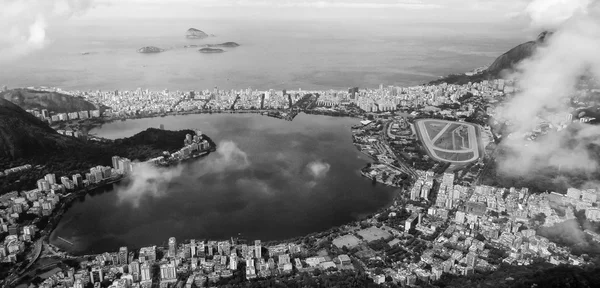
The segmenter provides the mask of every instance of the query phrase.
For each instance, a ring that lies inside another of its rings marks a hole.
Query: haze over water
[[[138,88],[182,90],[222,88],[227,89],[244,89],[250,87],[258,89],[344,89],[355,86],[373,88],[383,85],[418,85],[451,73],[461,73],[490,63],[499,55],[528,38],[523,32],[505,24],[497,24],[492,27],[475,24],[405,23],[396,21],[372,19],[334,21],[318,20],[249,20],[221,19],[199,20],[158,19],[152,20],[71,21],[68,25],[50,27],[48,31],[49,44],[43,49],[9,63],[11,69],[0,69],[0,83],[13,87],[40,86],[54,86],[69,90],[95,90],[134,89]],[[229,41],[240,43],[240,48],[226,48],[227,52],[220,54],[202,54],[195,48],[182,48],[186,45],[195,44],[221,43]],[[199,40],[190,40],[183,37],[190,26],[217,36]],[[140,54],[135,51],[144,46],[155,46],[171,50],[158,54]]]
[[[363,215],[374,212],[392,202],[394,190],[380,184],[373,186],[370,180],[360,176],[360,169],[370,160],[353,147],[350,128],[359,120],[348,118],[337,118],[300,114],[292,123],[259,115],[220,114],[216,115],[194,115],[135,120],[107,124],[91,132],[103,137],[116,138],[130,136],[147,128],[164,124],[166,129],[200,129],[218,143],[220,150],[187,165],[167,184],[160,184],[158,193],[146,193],[140,197],[139,191],[125,191],[123,185],[112,192],[86,196],[83,202],[76,201],[66,213],[51,237],[51,242],[70,252],[87,254],[118,250],[119,246],[139,247],[146,245],[159,245],[171,236],[181,239],[227,239],[240,233],[249,239],[274,240],[291,238],[325,230],[354,220]],[[59,236],[75,244],[70,245],[57,238]]]

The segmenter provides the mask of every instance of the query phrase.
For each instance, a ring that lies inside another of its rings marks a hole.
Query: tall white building
[[[55,174],[47,174],[45,177],[45,179],[50,185],[57,184],[56,181],[56,179]]]
[[[141,266],[141,281],[151,281],[152,279],[151,264],[150,266],[149,262],[144,262]]]
[[[254,249],[255,249],[255,253],[254,253],[256,258],[262,258],[261,249],[261,241],[259,240],[255,240],[255,244]]]
[[[176,257],[177,251],[177,247],[176,238],[174,237],[170,237],[168,241],[168,256],[171,257]]]
[[[176,272],[176,268],[174,262],[171,262],[167,264],[161,264],[160,266],[161,276],[161,280],[176,280],[177,277]]]

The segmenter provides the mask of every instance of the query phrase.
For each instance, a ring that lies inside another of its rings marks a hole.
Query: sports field
[[[432,119],[421,119],[414,122],[419,138],[425,147],[430,156],[439,161],[454,163],[467,163],[478,160],[482,155],[481,152],[483,147],[479,147],[479,134],[477,130],[481,128],[477,125],[469,123]]]

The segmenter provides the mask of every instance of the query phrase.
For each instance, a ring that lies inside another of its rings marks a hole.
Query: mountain
[[[472,75],[460,74],[452,74],[429,82],[427,85],[437,85],[443,83],[463,85],[471,82],[475,83],[485,80],[489,80],[501,78],[505,73],[509,73],[522,61],[532,56],[538,47],[545,45],[550,37],[552,36],[553,32],[545,31],[538,35],[537,39],[535,41],[531,41],[518,45],[500,56],[484,71],[480,73]]]
[[[0,98],[7,100],[26,110],[33,109],[47,109],[50,111],[57,113],[64,113],[98,109],[95,105],[80,97],[72,96],[56,92],[50,92],[27,89],[13,89],[1,92],[0,93]]]
[[[519,45],[498,57],[488,68],[485,72],[493,78],[501,77],[503,72],[509,72],[515,68],[515,66],[525,59],[531,57],[538,47],[545,44],[553,32],[546,31],[541,33],[535,41],[530,41]]]
[[[74,139],[59,134],[45,123],[13,103],[3,98],[0,98],[0,158],[6,157],[12,159],[28,156],[32,156],[58,149],[63,149],[77,145]]]
[[[209,35],[202,31],[194,28],[189,28],[186,33],[186,38],[197,39],[203,39],[209,37]]]

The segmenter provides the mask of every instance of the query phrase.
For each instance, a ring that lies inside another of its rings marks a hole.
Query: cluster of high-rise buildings
[[[415,182],[413,186],[410,191],[410,199],[414,201],[421,199],[429,200],[429,195],[433,187],[434,173],[431,171],[419,171],[419,178]]]
[[[70,95],[83,97],[92,103],[101,104],[111,108],[103,114],[114,117],[122,117],[202,110],[215,110],[288,109],[301,98],[308,94],[320,94],[316,104],[320,106],[331,107],[355,104],[366,112],[378,112],[395,111],[399,107],[409,107],[436,106],[441,104],[454,103],[461,97],[467,93],[492,98],[503,95],[514,91],[514,83],[499,79],[491,81],[484,81],[480,83],[470,83],[463,85],[450,85],[445,83],[437,85],[426,85],[407,87],[389,86],[385,87],[381,84],[378,89],[359,89],[355,87],[344,90],[322,90],[306,91],[301,89],[295,90],[275,90],[271,89],[260,91],[255,89],[221,90],[217,88],[194,91],[154,91],[139,88],[132,91],[59,91]],[[35,115],[53,121],[62,121],[74,119],[82,119],[100,116],[100,110],[85,111],[52,115],[47,111],[30,111]]]
[[[36,188],[31,190],[19,192],[15,191],[0,196],[0,233],[7,232],[8,236],[0,243],[0,262],[16,262],[18,253],[24,252],[25,243],[35,240],[38,229],[34,224],[22,225],[20,219],[27,214],[34,215],[39,221],[39,217],[49,216],[56,210],[65,193],[74,192],[89,186],[118,180],[134,172],[137,166],[143,163],[154,164],[161,164],[164,156],[157,157],[144,162],[132,161],[128,158],[112,156],[112,167],[98,165],[89,169],[88,173],[57,177],[54,173],[47,174],[36,182]],[[169,155],[173,159],[182,160],[190,157],[192,152],[210,150],[210,144],[203,136],[202,131],[196,131],[195,135],[186,135],[182,149]],[[24,168],[30,168],[32,165],[25,165]]]
[[[242,269],[246,280],[266,277],[291,274],[294,268],[300,271],[320,269],[351,267],[351,260],[346,254],[335,258],[319,256],[304,257],[306,250],[303,244],[286,243],[271,245],[263,245],[259,239],[249,245],[242,241],[233,240],[225,241],[207,241],[194,239],[180,243],[172,236],[165,247],[150,246],[141,248],[137,251],[132,251],[125,247],[121,247],[118,252],[100,254],[87,261],[82,262],[78,271],[72,268],[58,272],[44,281],[40,287],[85,287],[90,284],[98,288],[101,282],[108,281],[112,283],[110,287],[148,287],[178,285],[177,287],[203,287],[213,285],[220,280],[233,277],[234,272]]]
[[[6,169],[4,171],[0,171],[0,177],[5,176],[10,174],[19,172],[31,169],[33,166],[30,164],[27,164],[23,165]]]
[[[101,117],[100,110],[96,109],[97,110],[86,110],[77,112],[63,113],[55,113],[46,109],[40,109],[42,110],[34,109],[25,110],[41,120],[49,122],[51,124],[56,122],[76,120],[81,120],[93,118],[97,118]]]
[[[386,220],[381,227],[381,214],[367,221],[378,228],[373,227],[357,231],[351,227],[342,229],[333,243],[340,242],[357,252],[351,255],[362,260],[365,269],[375,283],[384,283],[390,278],[395,284],[412,285],[438,280],[443,274],[470,275],[478,271],[491,271],[499,268],[501,264],[528,265],[539,259],[555,264],[581,265],[587,263],[584,258],[573,254],[569,248],[553,242],[536,232],[539,225],[548,226],[575,219],[575,212],[585,209],[588,220],[592,221],[598,203],[597,190],[580,190],[571,188],[566,194],[552,193],[533,194],[526,189],[479,186],[467,187],[455,184],[454,174],[446,173],[434,178],[432,172],[417,171],[420,176],[413,188],[406,192],[405,198],[421,201],[419,205],[410,204],[402,206],[392,205],[385,213],[385,219],[393,219],[402,209],[410,215],[399,224],[388,225],[399,222]],[[371,243],[384,234],[384,238],[387,244],[384,253],[363,253]],[[434,197],[422,197],[429,193],[422,188],[433,182],[439,183],[438,191],[430,191]],[[384,270],[368,262],[375,257],[381,257],[386,263]],[[600,241],[600,235],[590,230],[579,231],[595,241]],[[365,236],[363,230],[380,230],[373,236]],[[544,217],[544,223],[535,223]],[[557,209],[566,211],[559,215]],[[357,238],[355,234],[364,234]]]

